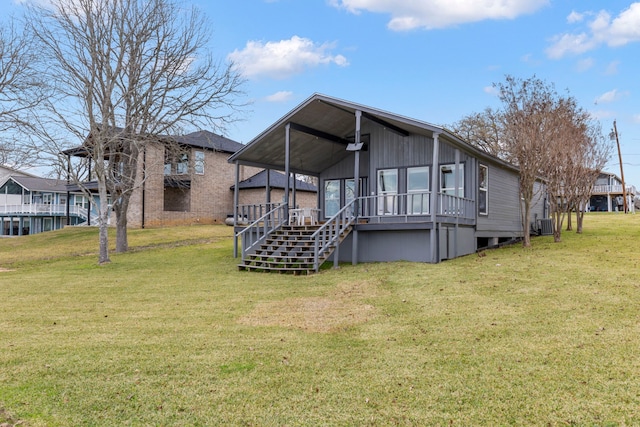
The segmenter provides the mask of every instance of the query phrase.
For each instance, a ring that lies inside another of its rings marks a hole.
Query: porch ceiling
[[[229,162],[237,161],[242,164],[281,170],[285,170],[285,147],[286,125],[290,123],[290,171],[310,175],[318,175],[322,171],[352,154],[346,150],[347,144],[352,141],[355,134],[355,112],[359,109],[363,114],[362,121],[371,120],[394,132],[406,135],[413,133],[421,133],[430,136],[433,131],[443,131],[437,127],[408,119],[368,107],[317,94],[308,99],[250,142],[242,149],[230,157]]]

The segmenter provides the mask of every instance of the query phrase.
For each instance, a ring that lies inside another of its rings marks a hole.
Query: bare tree
[[[492,155],[510,162],[510,154],[506,149],[504,142],[501,113],[488,107],[482,113],[473,113],[465,117],[451,125],[451,130],[476,147]]]
[[[198,9],[185,10],[171,0],[51,0],[51,6],[31,6],[28,20],[31,29],[46,52],[47,78],[54,88],[56,96],[48,103],[48,121],[41,121],[40,133],[49,148],[59,150],[60,135],[51,132],[51,126],[84,143],[83,152],[91,161],[99,193],[100,263],[108,262],[107,228],[110,196],[117,223],[116,251],[127,251],[127,214],[131,193],[141,182],[140,171],[146,145],[151,144],[176,144],[166,135],[179,135],[184,129],[205,128],[223,130],[241,106],[236,100],[239,96],[242,80],[232,64],[216,62],[207,50],[210,26]]]
[[[585,120],[589,117],[586,113],[579,109],[574,98],[570,97],[559,97],[554,100],[550,116],[545,125],[549,128],[545,135],[549,139],[544,163],[541,172],[544,177],[550,202],[551,216],[554,224],[553,233],[555,242],[560,242],[563,224],[566,215],[573,209],[574,200],[572,189],[577,178],[576,169],[582,162],[581,154],[583,150],[585,127]]]
[[[527,247],[531,245],[529,230],[531,219],[531,206],[540,195],[537,184],[540,179],[545,165],[548,161],[549,144],[553,136],[553,115],[557,94],[553,88],[535,76],[526,80],[520,79],[510,76],[506,76],[505,82],[494,84],[499,92],[499,97],[503,104],[501,115],[505,149],[509,154],[512,161],[520,168],[520,190],[522,201],[523,246]]]
[[[570,204],[576,212],[577,233],[583,233],[583,219],[593,191],[596,180],[611,156],[613,146],[603,135],[600,124],[589,117],[585,121],[581,144],[573,149],[572,165],[566,178],[566,191]]]
[[[14,19],[12,17],[9,23],[0,25],[0,163],[16,169],[38,165],[40,159],[37,150],[30,149],[29,145],[21,143],[28,133],[29,125],[28,117],[29,111],[43,99],[43,87],[34,67],[36,55],[29,37],[16,28]]]

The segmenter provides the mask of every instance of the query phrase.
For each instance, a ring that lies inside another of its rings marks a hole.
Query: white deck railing
[[[10,216],[11,215],[38,215],[42,216],[49,215],[62,216],[67,214],[67,204],[39,204],[34,204],[4,205],[0,205],[0,215]],[[76,216],[87,220],[87,209],[77,206],[69,206],[69,215]]]
[[[622,185],[594,185],[592,194],[606,194],[613,193],[622,194]],[[631,186],[626,186],[626,192],[630,194],[636,194],[636,190],[635,186],[629,185]]]

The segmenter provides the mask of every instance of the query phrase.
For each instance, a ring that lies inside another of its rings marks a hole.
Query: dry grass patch
[[[343,329],[367,322],[376,316],[376,308],[367,301],[378,296],[381,292],[376,284],[369,281],[339,283],[334,290],[328,296],[322,296],[287,298],[283,300],[264,302],[257,305],[253,311],[239,320],[241,324],[252,326],[272,326],[294,328],[312,332],[326,333]]]

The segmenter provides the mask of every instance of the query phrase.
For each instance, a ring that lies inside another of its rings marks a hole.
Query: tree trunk
[[[564,216],[564,213],[558,210],[553,215],[552,213],[552,217],[554,221],[554,228],[553,232],[554,240],[555,243],[561,242],[561,235]]]
[[[571,231],[573,230],[572,219],[572,214],[571,216],[572,209],[568,209],[567,212],[567,224],[566,231]]]
[[[98,210],[99,214],[98,216],[99,236],[99,264],[103,264],[110,263],[108,239],[108,229],[109,209],[107,195],[106,185],[103,180],[98,180],[98,189],[100,205]],[[90,215],[90,210],[88,214]]]
[[[531,240],[529,228],[530,228],[530,218],[531,214],[530,209],[530,199],[525,197],[523,203],[523,215],[522,222],[523,228],[523,247],[531,247]]]
[[[116,221],[116,252],[119,253],[128,252],[127,214],[131,193],[128,192],[120,195],[118,199],[120,201],[115,205]]]
[[[584,212],[580,211],[579,211],[577,212],[576,213],[576,218],[577,226],[576,233],[581,234],[582,234],[583,230],[583,222]]]

